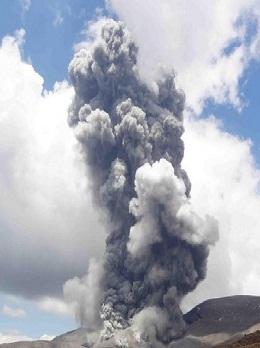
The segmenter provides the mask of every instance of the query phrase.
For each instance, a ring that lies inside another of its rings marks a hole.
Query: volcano
[[[187,333],[183,338],[173,341],[167,346],[160,345],[155,347],[143,337],[133,328],[118,331],[113,338],[95,345],[92,347],[99,348],[127,347],[130,348],[160,348],[164,347],[173,348],[199,348],[222,347],[232,347],[232,343],[237,341],[247,334],[254,333],[256,334],[247,336],[248,342],[258,339],[257,330],[260,330],[260,296],[233,296],[222,298],[210,299],[198,305],[184,315],[187,326]],[[13,348],[75,348],[90,347],[86,344],[88,335],[88,329],[81,328],[56,337],[51,341],[18,342],[0,345],[0,347]]]

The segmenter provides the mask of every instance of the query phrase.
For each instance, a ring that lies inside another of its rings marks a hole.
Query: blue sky
[[[258,164],[260,161],[260,106],[259,102],[260,98],[260,92],[259,88],[260,84],[260,67],[258,62],[253,62],[245,72],[244,76],[241,81],[241,94],[244,105],[242,111],[238,110],[231,105],[220,106],[208,100],[207,106],[204,111],[204,116],[207,117],[210,113],[214,113],[221,121],[222,119],[224,129],[232,134],[240,136],[243,139],[251,139],[253,144],[252,151]]]
[[[0,278],[0,336],[26,336],[36,339],[44,334],[57,335],[76,328],[77,324],[72,315],[65,315],[66,310],[60,310],[59,303],[62,298],[62,282],[74,276],[82,277],[90,257],[101,252],[99,248],[99,239],[93,235],[100,229],[99,218],[92,212],[88,198],[78,201],[78,192],[85,192],[85,187],[79,178],[83,172],[81,167],[76,173],[72,167],[66,172],[67,165],[78,159],[70,159],[70,150],[75,144],[72,136],[67,143],[65,135],[48,133],[48,126],[57,115],[64,120],[61,127],[66,130],[66,110],[72,94],[69,84],[60,86],[52,92],[54,84],[68,79],[67,68],[74,54],[74,46],[86,39],[86,29],[90,21],[95,21],[110,13],[103,1],[83,0],[0,0],[0,37],[15,36],[16,30],[25,29],[24,43],[18,45],[22,58],[16,58],[34,69],[28,73],[40,92],[27,92],[33,109],[25,98],[22,102],[29,130],[20,127],[10,140],[25,136],[37,128],[36,136],[24,148],[36,161],[31,163],[23,152],[25,162],[14,162],[14,168],[36,168],[30,180],[21,174],[22,187],[33,187],[25,206],[33,210],[27,214],[23,205],[19,203],[21,188],[6,193],[0,202],[1,215],[7,222],[10,241],[3,246],[10,257],[9,268],[16,268],[25,257],[17,252],[11,242],[18,236],[17,245],[24,234],[33,244],[23,250],[31,255],[28,260],[37,264],[37,249],[46,244],[46,254],[51,251],[46,282],[55,274],[51,261],[52,255],[56,255],[59,264],[56,268],[61,274],[59,289],[54,293],[47,287],[46,294],[40,294],[39,288],[27,293],[23,284],[20,293],[6,275]],[[230,176],[232,191],[241,190],[241,198],[250,209],[242,214],[243,222],[250,221],[258,228],[251,215],[257,211],[259,202],[260,128],[260,81],[259,26],[260,10],[253,0],[248,1],[248,11],[255,11],[254,16],[244,19],[245,33],[240,29],[235,32],[235,19],[240,20],[244,10],[242,0],[235,5],[236,11],[231,11],[233,0],[227,1],[226,23],[218,14],[217,1],[203,7],[203,1],[193,2],[165,1],[166,10],[162,8],[160,2],[155,1],[155,8],[150,8],[145,0],[139,7],[138,2],[111,0],[109,3],[114,15],[125,21],[140,48],[140,68],[145,78],[150,79],[159,63],[177,69],[177,79],[187,95],[187,104],[193,122],[188,124],[187,159],[198,199],[194,198],[194,204],[205,213],[210,209],[210,213],[219,217],[220,226],[230,226],[230,241],[236,240],[236,216],[241,213],[240,202],[229,193],[230,200],[223,201],[223,210],[229,211],[230,220],[222,213],[217,200],[211,207],[204,207],[202,203],[205,197],[200,195],[206,181],[214,181],[214,186],[208,188],[208,192],[218,192],[222,198],[229,189],[222,185],[226,178],[229,183],[229,174],[240,166],[246,170],[241,173],[241,187]],[[223,168],[225,161],[211,163],[210,154],[200,165],[203,171],[193,172],[192,161],[192,145],[197,134],[204,134],[205,149],[215,146],[207,138],[212,132],[219,143],[234,160],[234,166],[228,166],[219,185],[217,177],[204,177],[214,166]],[[208,296],[247,292],[255,293],[253,284],[259,273],[258,262],[256,258],[255,266],[245,287],[238,283],[232,288],[224,288],[218,294],[208,283],[194,300]],[[227,252],[231,264],[228,279],[236,279],[240,264],[233,248]],[[50,119],[40,134],[42,124],[39,115],[39,128],[34,120],[30,123],[30,115],[41,108],[46,113],[50,112]],[[26,234],[25,230],[35,231],[34,223],[28,216],[34,215],[48,222],[40,228],[39,234]],[[217,271],[216,260],[219,255],[217,251],[209,267],[209,279],[216,278]],[[16,74],[9,84],[15,86],[16,82],[23,78],[23,86],[27,86],[26,77]],[[53,306],[59,308],[52,311],[45,300],[48,296],[58,300]],[[13,143],[5,154],[14,153],[15,159],[20,147]],[[39,160],[38,152],[29,151],[36,143],[40,150],[44,160]],[[86,227],[86,220],[90,231],[82,244],[80,239]],[[252,227],[251,244],[256,246],[259,241]],[[56,166],[57,158],[67,151],[69,156]],[[241,231],[241,244],[235,245],[238,251],[247,238]],[[209,38],[202,34],[208,30],[214,40],[212,46]],[[222,125],[208,119],[212,113]],[[4,239],[7,229],[2,221],[1,226]],[[37,78],[37,73],[44,79],[43,88]],[[211,27],[212,13],[216,13],[214,20],[215,29]],[[67,212],[75,206],[79,215]],[[68,224],[62,222],[71,215],[75,215]],[[53,246],[43,235],[55,239]],[[202,16],[203,22],[196,21],[196,13]],[[8,175],[3,168],[1,183]],[[66,234],[55,234],[56,229],[62,232],[67,227]],[[9,129],[8,122],[3,119],[4,129]],[[76,181],[67,188],[70,177]],[[252,146],[242,141],[251,138]],[[194,26],[192,35],[189,34],[191,22]],[[82,260],[87,263],[77,271],[78,265],[82,264]],[[20,114],[20,104],[17,104],[17,118]],[[15,96],[12,106],[16,103],[20,96]],[[51,196],[56,189],[58,198]],[[249,195],[246,190],[248,186],[252,188]],[[49,258],[41,255],[44,263]],[[64,102],[64,111],[58,108]],[[26,270],[21,278],[27,279]],[[179,21],[173,20],[177,12]],[[189,44],[190,37],[194,35],[193,42]],[[203,126],[199,120],[207,120]],[[227,73],[234,67],[233,74]],[[10,217],[13,216],[14,230]],[[5,111],[4,103],[0,113]],[[67,268],[75,262],[75,267]],[[54,210],[56,215],[49,217]],[[89,211],[84,214],[87,205]],[[59,174],[62,180],[59,185]],[[160,12],[164,17],[161,21]]]
[[[37,309],[37,307],[32,303],[23,299],[16,299],[15,301],[11,298],[5,295],[1,295],[0,303],[2,310],[6,306],[17,311],[17,309],[21,309],[25,311],[26,315],[19,317],[11,317],[2,313],[0,318],[1,328],[1,333],[8,335],[14,329],[21,331],[18,335],[23,335],[37,339],[41,337],[44,333],[48,333],[51,335],[55,335],[60,334],[73,329],[77,327],[73,319],[71,319],[58,315],[53,314],[51,315],[43,311]]]
[[[56,1],[42,0],[38,0],[32,1],[28,10],[23,10],[22,5],[22,1],[16,0],[1,0],[1,6],[2,10],[0,15],[1,25],[0,31],[2,37],[8,34],[12,36],[16,29],[24,28],[26,32],[26,40],[23,49],[24,59],[30,59],[36,71],[44,77],[44,88],[51,89],[56,81],[60,81],[67,77],[67,67],[73,55],[73,45],[83,39],[82,31],[88,21],[94,19],[96,9],[100,7],[104,9],[104,2],[92,0],[90,1],[81,0],[77,1],[65,0]]]

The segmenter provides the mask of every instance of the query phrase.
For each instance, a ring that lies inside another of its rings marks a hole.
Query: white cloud
[[[31,5],[31,0],[20,0],[21,5],[23,9],[23,11],[28,11]]]
[[[62,300],[60,299],[48,297],[43,297],[45,298],[40,299],[36,304],[40,309],[46,312],[57,314],[63,316],[72,317],[74,316],[74,312],[73,308]]]
[[[4,305],[2,309],[2,314],[9,317],[14,318],[25,318],[27,315],[25,310],[20,308],[10,308],[9,306],[5,305]]]
[[[187,99],[187,105],[199,114],[202,110],[206,100],[210,98],[219,104],[230,103],[240,110],[242,104],[240,99],[239,82],[251,59],[259,58],[260,36],[259,26],[256,35],[251,37],[251,41],[248,40],[248,31],[254,19],[260,24],[260,3],[256,0],[214,0],[210,1],[200,0],[193,1],[183,0],[156,0],[152,2],[145,0],[141,2],[137,0],[130,1],[110,0],[109,4],[125,22],[132,33],[139,47],[139,64],[143,73],[148,79],[155,76],[158,71],[158,66],[164,66],[166,70],[174,68],[177,73],[178,83],[184,89]]]
[[[5,37],[0,50],[0,77],[2,82],[0,86],[0,192],[1,239],[0,252],[0,269],[1,275],[0,290],[29,297],[62,295],[62,285],[64,281],[76,275],[84,275],[90,257],[101,255],[104,243],[104,229],[99,221],[100,217],[93,207],[90,196],[86,195],[87,183],[84,166],[81,162],[81,157],[76,149],[77,144],[73,134],[67,124],[67,111],[73,92],[66,82],[56,84],[52,92],[47,92],[42,90],[43,78],[36,73],[31,65],[21,60],[20,46],[24,31],[19,31],[16,37]]]
[[[7,294],[6,296],[5,294],[5,298],[8,302],[12,302],[14,305],[18,306],[22,304],[22,301],[20,297],[15,296],[11,294]]]
[[[61,26],[64,20],[64,18],[62,16],[60,11],[58,10],[56,10],[55,13],[55,17],[53,21],[53,25],[56,27]]]
[[[200,213],[212,215],[219,220],[220,240],[211,251],[208,266],[208,275],[206,279],[185,301],[185,308],[189,307],[208,298],[237,294],[245,294],[258,295],[260,284],[259,276],[260,268],[260,256],[258,250],[260,240],[259,236],[260,224],[259,216],[260,206],[260,172],[257,168],[251,153],[251,141],[242,140],[223,131],[220,123],[212,117],[206,120],[186,120],[186,132],[184,138],[186,150],[183,164],[188,173],[192,183],[192,196],[191,201],[195,209]]]
[[[14,336],[15,334],[17,336],[21,334],[21,331],[15,328],[11,329],[5,330],[5,334],[12,335]]]
[[[25,335],[22,334],[19,330],[15,329],[11,330],[9,330],[9,332],[5,334],[0,332],[0,344],[17,342],[30,341],[34,341],[34,339]],[[56,336],[45,334],[39,338],[39,340],[50,341],[56,337]]]
[[[0,344],[7,343],[17,342],[24,341],[31,341],[34,340],[30,337],[23,335],[7,335],[0,332]]]
[[[39,339],[40,340],[50,341],[54,339],[56,336],[46,334],[42,335]]]

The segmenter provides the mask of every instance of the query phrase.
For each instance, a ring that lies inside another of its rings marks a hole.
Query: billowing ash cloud
[[[142,318],[149,318],[153,323],[148,331],[145,327],[144,334],[166,343],[184,334],[185,326],[179,304],[184,295],[193,290],[205,276],[209,245],[216,241],[218,234],[217,222],[209,216],[203,219],[196,215],[189,202],[190,184],[187,174],[180,166],[184,154],[182,113],[184,106],[184,94],[175,87],[174,74],[165,75],[151,86],[147,86],[141,81],[137,67],[137,48],[131,36],[122,24],[109,19],[102,28],[100,35],[88,51],[82,50],[76,54],[69,67],[69,74],[75,89],[75,96],[69,111],[69,125],[73,128],[80,145],[92,183],[93,195],[95,202],[109,212],[114,227],[108,234],[103,264],[103,278],[100,282],[103,292],[101,303],[101,317],[103,321],[102,339],[106,339],[112,336],[116,330],[128,327],[133,319],[135,323],[144,322]]]

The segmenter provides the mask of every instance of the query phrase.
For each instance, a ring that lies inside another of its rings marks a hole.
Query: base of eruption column
[[[260,336],[258,330],[260,330],[260,297],[254,296],[234,296],[208,300],[198,305],[184,315],[188,330],[186,335],[181,339],[171,342],[167,347],[169,348],[224,348],[239,347],[242,345],[235,345],[237,341],[242,339],[246,342],[254,339],[254,348],[260,347]],[[149,343],[142,340],[138,334],[130,329],[128,329],[117,333],[112,339],[101,343],[94,346],[94,348],[108,348],[117,347],[140,348],[148,348],[146,347],[161,348],[166,347],[159,342]],[[243,347],[251,348],[252,346],[245,343]]]
[[[95,345],[91,348],[108,348],[117,347],[146,348],[151,348],[152,346],[150,343],[146,342],[141,338],[139,333],[135,330],[134,331],[130,328],[120,331],[118,331],[115,336],[108,340]]]
[[[227,348],[240,347],[234,343],[243,338],[243,348],[252,348],[253,345],[245,343],[254,341],[254,348],[260,347],[259,336],[256,330],[260,330],[260,297],[254,296],[233,296],[229,297],[208,300],[194,307],[191,311],[184,315],[188,328],[187,334],[183,338],[169,344],[167,348]],[[73,348],[91,347],[87,343],[88,329],[81,328],[56,337],[51,341],[18,342],[0,345],[1,348]],[[152,343],[145,342],[141,339],[137,332],[130,329],[118,331],[113,338],[93,346],[93,348],[110,348],[114,347],[123,348],[166,348],[158,342]],[[243,337],[253,332],[253,335]]]

